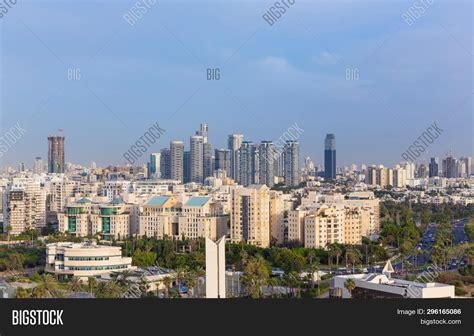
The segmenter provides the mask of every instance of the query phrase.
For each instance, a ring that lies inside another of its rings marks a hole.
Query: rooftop
[[[200,196],[196,197],[192,197],[185,205],[186,206],[197,206],[201,207],[205,205],[210,199],[210,197],[204,196]]]
[[[146,204],[146,205],[157,206],[161,206],[165,204],[171,197],[172,196],[153,196]]]

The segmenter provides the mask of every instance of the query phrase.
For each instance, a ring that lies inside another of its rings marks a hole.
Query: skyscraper
[[[276,153],[274,145],[272,141],[262,141],[259,147],[259,184],[265,184],[270,188],[274,186],[275,166],[275,161],[277,157],[277,153]]]
[[[170,164],[171,168],[171,179],[175,180],[184,181],[184,175],[183,177],[184,169],[184,143],[181,141],[171,141],[170,146],[170,150],[171,160]]]
[[[42,174],[44,171],[44,166],[43,161],[41,157],[37,157],[35,158],[34,169],[34,173],[37,174]]]
[[[231,177],[231,151],[228,149],[216,149],[215,152],[215,169],[218,170],[222,170],[226,172],[227,177]]]
[[[456,170],[456,159],[450,156],[443,160],[443,171],[444,177],[449,178],[453,178],[457,177]]]
[[[161,178],[164,179],[170,179],[171,177],[171,153],[170,149],[166,148],[162,148],[160,152],[160,166]]]
[[[185,151],[183,157],[183,175],[184,183],[189,183],[191,180],[191,166],[190,151]]]
[[[437,157],[433,157],[430,159],[429,168],[429,177],[434,177],[439,175],[439,160]]]
[[[190,168],[191,176],[191,181],[194,182],[202,183],[204,178],[204,165],[203,161],[204,157],[204,140],[203,136],[195,135],[190,137],[190,158],[191,164]]]
[[[203,143],[203,175],[204,179],[213,175],[214,167],[213,168],[214,164],[212,153],[212,148],[210,143]]]
[[[240,178],[238,179],[238,183],[244,186],[248,186],[254,184],[258,184],[259,182],[258,171],[259,173],[259,157],[258,148],[253,142],[249,141],[243,141],[239,151],[240,153],[239,157],[240,163]]]
[[[299,142],[292,140],[288,140],[285,145],[284,152],[284,167],[285,185],[288,187],[297,187],[299,184]]]
[[[148,170],[149,176],[154,175],[155,175],[158,173],[160,173],[161,153],[151,153],[150,156],[150,161],[148,165]]]
[[[334,134],[327,134],[325,140],[324,163],[324,175],[326,180],[332,180],[336,178],[336,140]]]
[[[240,179],[240,173],[239,150],[242,144],[243,140],[243,135],[241,134],[232,134],[228,136],[228,148],[231,152],[231,172],[230,177],[237,181],[238,180]]]
[[[62,134],[62,128],[60,131],[61,134],[58,136],[48,136],[48,173],[65,173],[65,161],[64,144],[65,138]]]
[[[199,135],[203,137],[203,143],[208,143],[208,124],[206,123],[201,123],[200,126],[200,130],[196,132],[196,135]]]

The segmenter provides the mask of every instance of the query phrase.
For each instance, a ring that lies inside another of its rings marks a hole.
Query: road
[[[435,240],[436,234],[436,224],[430,223],[427,227],[421,238],[418,246],[419,248],[419,254],[415,256],[410,256],[406,259],[411,263],[415,263],[416,267],[422,266],[430,261],[429,253]],[[468,221],[467,217],[466,219],[456,220],[451,222],[453,230],[453,245],[458,245],[468,241],[467,237],[464,230],[464,227]],[[395,271],[401,271],[401,262],[400,262],[393,265]],[[455,269],[459,265],[455,264],[451,268]]]

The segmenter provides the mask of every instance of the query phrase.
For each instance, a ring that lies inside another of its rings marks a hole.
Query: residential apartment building
[[[12,183],[7,186],[4,192],[3,205],[3,216],[4,220],[3,227],[5,233],[9,225],[11,227],[10,234],[18,234],[28,229],[40,229],[46,225],[46,207],[47,191],[43,183],[39,178],[29,177],[18,177],[13,179]]]
[[[178,236],[182,238],[189,239],[208,238],[215,240],[227,234],[227,216],[219,216],[215,214],[214,205],[210,197],[207,196],[191,197],[182,207],[182,209],[178,218]]]
[[[231,190],[230,234],[232,243],[244,242],[262,247],[268,247],[270,244],[270,199],[269,188],[264,185],[251,185],[248,187],[237,187]]]

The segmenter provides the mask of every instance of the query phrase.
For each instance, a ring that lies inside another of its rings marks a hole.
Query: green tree
[[[9,273],[16,279],[19,273],[23,272],[23,265],[25,261],[25,257],[21,254],[17,253],[11,253],[10,255],[9,253],[3,263],[8,273]]]
[[[96,290],[98,285],[97,283],[97,279],[94,277],[88,277],[87,282],[87,288],[88,290],[91,295],[95,293]]]
[[[73,276],[69,281],[67,286],[69,291],[74,292],[79,292],[83,291],[84,288],[82,280],[81,280],[77,277]]]
[[[114,280],[109,280],[111,281],[103,281],[99,282],[96,293],[96,297],[99,298],[120,298],[126,291],[126,289],[120,285],[118,281]]]
[[[262,298],[262,287],[268,282],[270,272],[267,263],[261,255],[258,255],[249,259],[244,268],[244,273],[242,277],[242,283],[249,293],[252,298]]]
[[[353,278],[349,278],[345,281],[344,286],[348,291],[351,296],[352,296],[352,291],[356,288],[356,284]]]
[[[15,293],[15,298],[31,298],[32,296],[32,291],[29,289],[28,289],[21,287],[17,287]]]
[[[33,297],[38,298],[58,298],[63,296],[59,288],[59,285],[56,279],[52,275],[48,274],[42,274],[40,281],[37,286],[33,290]]]
[[[133,254],[132,263],[134,266],[143,267],[151,266],[155,265],[157,257],[156,253],[149,251],[137,251]]]

